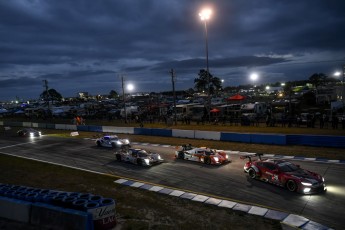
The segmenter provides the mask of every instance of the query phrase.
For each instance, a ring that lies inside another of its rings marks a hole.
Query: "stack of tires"
[[[87,193],[70,192],[53,190],[36,188],[24,186],[16,185],[4,184],[0,184],[0,196],[15,199],[32,202],[33,203],[38,202],[60,207],[64,208],[77,210],[87,212],[92,214],[95,229],[110,229],[116,225],[115,208],[115,200],[110,198],[105,198],[101,196]]]

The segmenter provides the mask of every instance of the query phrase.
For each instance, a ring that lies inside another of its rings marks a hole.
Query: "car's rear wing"
[[[240,159],[249,159],[247,160],[252,161],[252,158],[255,157],[259,157],[260,160],[262,160],[261,156],[262,158],[263,154],[261,153],[257,153],[253,154],[249,154],[241,156]]]

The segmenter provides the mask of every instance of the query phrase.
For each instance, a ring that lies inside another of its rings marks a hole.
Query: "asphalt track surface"
[[[160,153],[165,163],[151,167],[144,167],[116,161],[113,149],[97,147],[93,139],[62,138],[45,136],[33,139],[27,138],[20,138],[13,136],[3,136],[0,140],[0,154],[8,154],[46,161],[70,166],[114,175],[131,179],[149,182],[182,190],[187,190],[242,203],[265,207],[303,216],[311,220],[336,229],[344,229],[345,219],[343,215],[345,211],[345,164],[340,164],[304,161],[295,161],[295,163],[306,169],[317,172],[324,176],[328,192],[315,195],[304,195],[290,192],[285,189],[259,181],[250,179],[243,171],[244,160],[240,159],[238,155],[230,155],[232,162],[222,166],[207,165],[195,162],[175,159],[174,154],[175,148],[171,147],[151,146],[132,146]]]

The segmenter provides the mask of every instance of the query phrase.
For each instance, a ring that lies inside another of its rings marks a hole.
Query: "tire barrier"
[[[26,209],[28,204],[35,206],[36,213],[32,214],[34,217],[34,222],[39,224],[50,223],[46,218],[54,218],[54,216],[50,217],[49,216],[37,213],[40,208],[45,209],[52,208],[51,212],[53,213],[62,212],[73,213],[74,217],[78,213],[84,213],[83,216],[90,216],[92,219],[92,226],[88,229],[104,230],[112,228],[116,226],[115,200],[110,198],[105,198],[101,196],[88,193],[69,192],[29,187],[16,185],[4,184],[0,184],[0,198],[6,199],[7,204],[9,200],[21,202],[25,202]],[[64,216],[69,215],[65,213],[63,214],[58,214],[58,216]],[[40,217],[45,218],[41,222]],[[78,219],[82,219],[82,217],[75,217]]]

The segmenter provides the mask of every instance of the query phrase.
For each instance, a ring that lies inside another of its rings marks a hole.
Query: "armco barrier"
[[[152,133],[150,128],[134,128],[134,134],[137,135],[151,135]]]
[[[203,131],[195,130],[195,138],[198,139],[216,140],[220,140],[221,133],[219,132],[207,131]]]
[[[49,129],[55,129],[55,124],[46,124],[46,128]]]
[[[193,130],[183,130],[173,129],[172,132],[172,137],[190,138],[195,138],[195,131]]]
[[[216,132],[208,131],[188,130],[166,129],[159,130],[161,129],[140,128],[126,127],[98,126],[88,126],[83,125],[75,127],[77,131],[107,132],[124,133],[140,135],[148,135],[167,136],[187,138],[206,139],[237,142],[252,143],[263,144],[286,145],[300,145],[330,147],[345,148],[345,136],[333,136],[311,135],[291,135],[269,134],[260,134],[256,133],[252,134],[240,133]],[[52,129],[56,129],[55,124],[32,123],[32,127]],[[23,126],[23,122],[0,121],[0,125],[11,127],[12,126]],[[74,130],[74,126],[70,126],[65,124],[66,129]]]
[[[234,133],[221,133],[220,140],[222,141],[226,141],[241,142],[250,143],[251,141],[250,134]]]
[[[104,126],[102,128],[104,133],[105,132],[116,133],[129,134],[134,134],[134,127],[122,127],[108,126]]]
[[[92,126],[86,126],[88,127],[88,131],[93,132],[102,132],[103,131],[102,126],[96,126],[90,125]]]
[[[32,127],[32,123],[30,122],[23,122],[23,127]]]
[[[88,126],[82,125],[78,125],[77,127],[77,131],[89,131],[89,130]]]
[[[321,136],[313,135],[315,136],[307,135],[287,135],[286,138],[286,143],[289,145],[301,145],[314,146],[323,147],[327,146],[330,147],[345,148],[345,136]]]
[[[151,129],[151,135],[155,136],[159,136],[170,137],[172,136],[172,130],[170,129]]]
[[[68,125],[67,123],[66,128],[66,130],[77,130],[77,126],[75,125]]]
[[[282,145],[286,145],[286,135],[268,134],[251,134],[250,133],[251,143],[260,144],[265,144]]]
[[[23,126],[23,122],[18,122],[8,121],[4,121],[3,125],[5,126],[9,126],[22,127]]]
[[[66,124],[55,124],[55,129],[64,130],[66,130]]]

